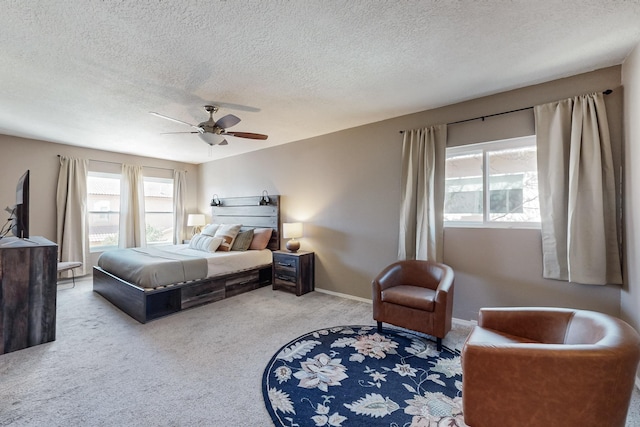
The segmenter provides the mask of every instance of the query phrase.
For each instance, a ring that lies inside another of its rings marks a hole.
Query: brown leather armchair
[[[561,426],[566,427],[624,427],[640,355],[640,338],[633,328],[617,318],[591,311],[555,308],[482,308],[477,325],[467,339],[462,351],[463,389],[463,411],[465,423],[472,427],[516,426],[525,427]]]
[[[451,329],[453,305],[454,277],[453,269],[444,264],[420,260],[405,260],[393,263],[384,269],[372,282],[373,294],[373,318],[377,321],[378,331],[381,331],[382,322],[431,335],[436,338],[438,352],[442,346],[442,340]]]

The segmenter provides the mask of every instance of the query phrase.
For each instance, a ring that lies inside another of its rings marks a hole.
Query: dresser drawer
[[[225,281],[214,281],[214,282],[191,286],[189,286],[182,288],[181,307],[183,309],[211,302],[220,300],[225,298]]]

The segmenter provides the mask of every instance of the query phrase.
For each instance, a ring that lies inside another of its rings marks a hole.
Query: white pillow
[[[201,233],[201,234],[209,236],[214,236],[220,225],[221,224],[209,224],[205,226]]]
[[[230,251],[234,241],[242,226],[242,224],[221,224],[216,232],[215,237],[219,237],[222,238],[222,242],[218,248],[219,251]]]
[[[189,248],[202,251],[209,252],[215,252],[223,241],[222,237],[216,237],[208,236],[201,234],[197,234],[192,237],[189,244]]]

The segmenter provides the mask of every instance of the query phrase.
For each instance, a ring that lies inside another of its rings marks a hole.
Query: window
[[[88,217],[89,239],[90,250],[102,250],[118,247],[119,220],[120,202],[120,175],[94,172],[89,172],[87,180],[87,203]]]
[[[87,183],[87,196],[90,251],[101,251],[118,247],[119,238],[120,194],[121,176],[117,174],[94,172],[89,172]],[[173,244],[173,179],[144,177],[146,239],[147,245]]]
[[[460,225],[494,227],[532,227],[539,226],[540,220],[537,179],[536,145],[535,136],[519,138],[447,148],[444,215],[445,225]]]
[[[146,241],[148,245],[173,244],[173,179],[144,177],[145,212],[146,234]]]

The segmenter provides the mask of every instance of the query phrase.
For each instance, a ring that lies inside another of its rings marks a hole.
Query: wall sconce
[[[210,206],[220,206],[221,204],[220,200],[218,199],[218,195],[216,194],[214,194],[210,204]]]
[[[187,226],[192,226],[193,230],[192,235],[194,236],[199,233],[200,233],[201,229],[202,226],[205,225],[205,215],[203,214],[189,214],[188,217]]]
[[[303,237],[303,224],[300,222],[296,223],[283,223],[283,236],[285,239],[289,238],[290,240],[286,244],[286,248],[291,252],[296,252],[300,249],[300,244],[297,238]]]
[[[264,206],[264,205],[268,205],[270,202],[270,200],[268,196],[267,190],[263,190],[261,199],[260,200],[259,205]]]

